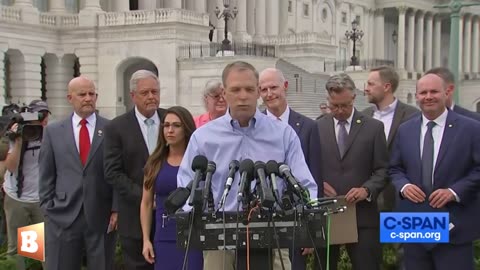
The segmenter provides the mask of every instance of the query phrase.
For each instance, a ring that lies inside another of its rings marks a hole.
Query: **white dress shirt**
[[[392,103],[384,108],[385,109],[379,110],[375,105],[374,108],[373,118],[383,122],[384,126],[385,137],[388,139],[389,133],[390,132],[394,116],[394,115],[398,102],[396,98]]]
[[[273,119],[277,120],[281,120],[283,122],[288,123],[290,113],[290,109],[288,105],[285,110],[280,117],[278,117],[273,114],[267,109],[266,111],[268,116]],[[281,119],[278,119],[279,118]]]
[[[349,134],[353,117],[355,110],[354,111],[353,109],[351,114],[346,120],[345,129],[346,127],[347,134]],[[339,122],[334,116],[333,118],[334,122],[335,136],[336,134],[337,144],[338,142],[338,136],[340,127]]]
[[[80,120],[81,122],[82,118],[74,112],[72,119],[73,134],[74,134],[75,141],[78,152],[80,152],[79,143],[79,135],[81,127]],[[92,143],[95,129],[96,121],[96,115],[97,114],[93,113],[88,117],[86,118],[87,122],[86,126],[88,130],[89,134],[90,144]]]
[[[148,148],[148,143],[147,132],[148,128],[145,122],[147,118],[138,111],[137,107],[135,107],[135,114],[141,130],[145,144]],[[158,138],[159,127],[160,123],[160,119],[158,115],[158,112],[156,111],[151,118],[154,122],[153,126],[154,128],[154,132],[155,138]],[[155,148],[155,147],[156,146],[152,147]]]

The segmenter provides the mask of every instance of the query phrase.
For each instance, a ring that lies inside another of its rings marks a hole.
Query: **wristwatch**
[[[367,197],[366,200],[367,202],[371,202],[372,198],[371,197],[371,192],[369,188],[367,187],[363,187],[367,193]]]

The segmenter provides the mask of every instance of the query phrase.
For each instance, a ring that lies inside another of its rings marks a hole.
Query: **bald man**
[[[260,94],[263,101],[266,106],[266,114],[273,119],[284,122],[292,127],[295,131],[300,140],[303,153],[308,167],[318,186],[318,197],[323,197],[323,184],[320,179],[319,163],[320,165],[319,155],[320,151],[318,137],[319,139],[318,130],[316,127],[315,121],[301,114],[296,112],[289,107],[287,103],[286,95],[288,88],[288,82],[280,70],[273,68],[267,68],[260,73],[259,78]],[[293,270],[302,270],[306,269],[305,255],[312,252],[312,249],[300,249],[298,250],[290,251],[290,255]]]
[[[43,138],[43,143],[40,152],[40,181],[39,185],[40,205],[46,217],[45,229],[46,255],[46,265],[49,270],[81,270],[83,252],[85,251],[89,270],[107,268],[109,257],[105,249],[105,240],[107,232],[111,232],[116,226],[116,214],[113,210],[113,194],[111,186],[104,180],[103,153],[103,128],[109,121],[95,114],[97,95],[94,82],[85,77],[77,77],[69,82],[67,100],[73,106],[73,113],[66,119],[45,127]]]

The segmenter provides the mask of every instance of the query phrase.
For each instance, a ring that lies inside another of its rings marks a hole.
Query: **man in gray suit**
[[[40,205],[46,216],[45,237],[46,262],[48,270],[80,270],[83,251],[86,251],[88,270],[106,269],[110,256],[105,248],[105,235],[116,227],[116,214],[113,208],[113,194],[111,186],[104,180],[103,151],[103,128],[109,121],[95,114],[95,110],[97,95],[94,82],[84,77],[77,77],[69,82],[67,98],[74,111],[69,118],[45,127],[39,161],[40,181],[39,185]]]
[[[446,106],[451,110],[457,113],[475,120],[480,121],[480,114],[476,112],[471,111],[456,104],[455,104],[453,99],[455,90],[454,75],[448,68],[442,67],[436,67],[438,68],[433,68],[427,71],[425,74],[435,74],[443,79],[446,84],[447,88],[447,97]]]
[[[330,77],[326,84],[326,87],[331,114],[325,116],[316,121],[319,131],[321,155],[321,176],[324,186],[324,193],[326,197],[345,196],[347,203],[356,204],[358,235],[358,243],[346,244],[346,248],[353,265],[353,269],[360,269],[379,270],[382,259],[381,246],[379,242],[379,215],[376,205],[375,200],[386,184],[388,161],[388,156],[385,136],[382,122],[366,116],[354,109],[355,85],[352,79],[346,74],[340,74]],[[339,246],[334,244],[331,248],[330,257],[331,269],[337,269],[337,263],[339,256]]]
[[[383,122],[385,135],[387,139],[387,147],[390,152],[395,135],[400,124],[411,118],[415,114],[420,111],[416,108],[406,104],[395,98],[394,94],[398,87],[399,83],[399,76],[393,67],[381,66],[376,68],[371,69],[368,77],[365,89],[365,94],[369,102],[375,105],[364,110],[363,113],[376,119]],[[378,197],[378,206],[380,211],[391,211],[395,206],[396,191],[393,185],[389,183],[384,190]]]

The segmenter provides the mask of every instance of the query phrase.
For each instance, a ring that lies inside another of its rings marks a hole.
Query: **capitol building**
[[[66,99],[66,84],[75,76],[84,75],[96,81],[99,95],[97,106],[101,115],[110,118],[123,113],[133,107],[129,95],[128,82],[130,75],[138,69],[148,69],[158,74],[161,82],[161,107],[180,105],[188,107],[194,115],[203,113],[202,90],[207,80],[219,77],[225,65],[236,60],[243,60],[251,63],[259,70],[269,67],[276,67],[282,70],[289,81],[288,100],[294,109],[313,118],[319,114],[318,104],[326,99],[325,80],[333,73],[348,72],[358,85],[357,108],[368,106],[362,93],[369,68],[381,65],[395,65],[402,79],[396,96],[409,104],[415,104],[415,81],[429,68],[449,65],[450,10],[433,7],[451,0],[206,0],[0,0],[0,105],[10,103],[27,103],[34,99],[42,98],[48,102],[54,118],[64,117],[72,110]],[[471,110],[480,112],[480,6],[463,7],[460,17],[458,57],[460,61],[459,92],[459,104]],[[345,32],[352,29],[352,21],[356,21],[363,32],[363,38],[356,42],[355,53],[359,60],[357,66],[350,66],[350,59],[353,53],[353,41],[345,38]],[[224,4],[235,10],[236,18],[226,21],[216,18],[224,9]],[[221,51],[221,45],[225,31],[232,42],[230,51]]]

